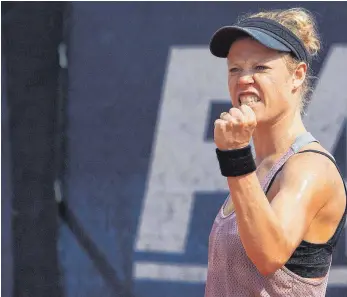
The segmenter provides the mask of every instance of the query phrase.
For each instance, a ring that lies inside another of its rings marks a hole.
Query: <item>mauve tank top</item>
[[[329,273],[322,279],[317,280],[304,278],[283,267],[270,275],[264,276],[259,273],[256,267],[247,256],[239,235],[236,217],[236,213],[233,212],[227,216],[222,215],[225,202],[215,219],[209,238],[208,259],[208,268],[205,292],[205,297],[246,297],[250,296],[275,297],[320,297],[325,296],[328,280]],[[305,133],[297,138],[293,145],[290,148],[274,165],[261,183],[262,188],[265,194],[272,178],[281,167],[291,156],[299,151],[306,144],[316,141],[310,133]]]

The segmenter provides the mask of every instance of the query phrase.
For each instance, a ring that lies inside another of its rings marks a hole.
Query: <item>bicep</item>
[[[322,195],[326,189],[326,183],[322,181],[321,171],[310,168],[298,168],[298,162],[294,162],[284,167],[283,171],[279,177],[279,190],[271,203],[272,208],[277,218],[286,238],[289,248],[293,251],[303,239],[311,223],[318,212],[324,206],[326,201],[325,199],[326,195]]]

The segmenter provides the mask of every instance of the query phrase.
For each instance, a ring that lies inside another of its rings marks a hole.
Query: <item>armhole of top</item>
[[[345,190],[346,202],[345,210],[339,223],[334,233],[331,238],[327,241],[327,244],[331,245],[333,248],[336,244],[337,240],[343,229],[346,221],[347,213],[347,189],[341,172],[339,168],[338,167],[336,162],[332,156],[322,151],[309,149],[310,150],[304,150],[297,153],[311,152],[320,154],[325,156],[333,162],[339,173]]]
[[[305,151],[300,151],[296,153],[313,152],[318,153],[323,155],[329,158],[335,165],[341,177],[343,176],[342,175],[335,161],[332,156],[323,152],[316,150],[303,150]],[[271,180],[267,188],[265,193],[267,194],[271,187],[275,179],[278,174],[283,168],[285,164],[285,162],[276,172],[271,179]],[[346,197],[347,195],[347,190],[345,184],[344,183],[346,193]],[[344,181],[342,177],[343,183],[345,182]],[[347,207],[346,208],[347,210]]]
[[[267,194],[271,187],[276,177],[281,170],[282,172],[283,166],[284,168],[285,162],[275,173],[271,179],[267,188],[265,192],[265,194]]]

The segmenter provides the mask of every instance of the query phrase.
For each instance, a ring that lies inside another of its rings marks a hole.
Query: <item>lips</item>
[[[260,101],[260,99],[257,95],[253,94],[243,94],[239,95],[239,104],[242,105],[246,105],[250,106]]]

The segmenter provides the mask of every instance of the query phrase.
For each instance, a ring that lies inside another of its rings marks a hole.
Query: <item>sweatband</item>
[[[217,157],[222,175],[226,177],[234,177],[244,175],[255,171],[256,167],[252,153],[250,144],[246,147],[239,149],[224,151],[217,149],[216,150]]]

